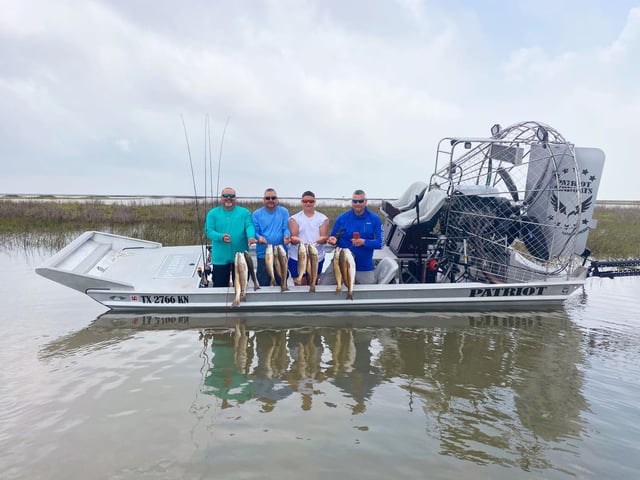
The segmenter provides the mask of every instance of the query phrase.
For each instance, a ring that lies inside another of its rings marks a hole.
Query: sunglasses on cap
[[[277,200],[278,197],[276,196],[266,196],[265,195],[264,200]]]
[[[236,195],[232,193],[223,193],[222,196],[224,198],[235,198]]]
[[[361,204],[365,202],[365,199],[352,199],[352,203],[354,203]]]

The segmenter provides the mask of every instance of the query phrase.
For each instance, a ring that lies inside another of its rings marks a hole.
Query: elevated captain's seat
[[[439,219],[439,214],[448,199],[447,191],[436,188],[425,192],[423,197],[414,208],[398,213],[393,219],[387,218],[385,225],[385,242],[397,256],[414,256],[420,254],[425,248],[424,242],[434,237],[433,231]]]
[[[384,201],[381,207],[382,211],[390,218],[392,219],[400,213],[414,208],[416,203],[416,196],[419,202],[423,197],[428,185],[422,181],[416,181],[409,186],[408,188],[398,199],[390,201]]]
[[[413,225],[426,223],[431,221],[441,209],[447,198],[447,193],[439,189],[435,189],[430,191],[426,192],[418,204],[417,212],[415,208],[400,213],[393,218],[394,223],[400,228],[407,229]],[[417,214],[420,216],[417,219]]]

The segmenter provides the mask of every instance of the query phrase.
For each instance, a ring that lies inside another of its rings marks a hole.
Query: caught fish
[[[287,284],[288,262],[287,255],[283,245],[277,245],[277,255],[274,255],[275,259],[279,264],[279,272],[281,287],[281,291],[285,291],[289,290]]]
[[[342,278],[339,260],[340,256],[340,251],[343,250],[339,247],[336,247],[334,251],[333,260],[333,266],[334,274],[336,281],[336,292],[340,293],[342,290]]]
[[[307,245],[301,241],[298,247],[298,266],[297,277],[295,280],[297,284],[301,284],[304,274],[307,268],[308,250]]]
[[[280,267],[281,267],[279,259],[279,251],[277,247],[278,246],[273,246],[273,263],[274,281],[274,285],[278,285],[278,279],[281,278]]]
[[[342,278],[344,284],[347,288],[347,299],[353,300],[353,287],[355,283],[355,273],[356,275],[355,261],[352,252],[347,248],[343,248],[340,252],[339,261]]]
[[[247,264],[243,253],[237,251],[234,261],[234,285],[235,297],[231,305],[239,305],[240,301],[246,299],[247,273]]]
[[[260,288],[257,279],[253,260],[251,254],[247,251],[245,251],[244,254],[245,260],[246,262],[249,275],[253,283],[254,287],[254,291],[258,290]]]
[[[319,261],[317,248],[312,244],[308,244],[308,282],[310,287],[309,290],[311,292],[315,292],[317,279],[318,279],[318,265]]]
[[[275,286],[276,284],[274,273],[274,256],[273,245],[268,244],[266,248],[265,257],[265,262],[266,270],[270,278],[270,286]]]

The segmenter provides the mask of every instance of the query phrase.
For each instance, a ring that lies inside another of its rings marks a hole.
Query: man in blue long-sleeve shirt
[[[368,209],[366,195],[363,190],[355,190],[352,197],[351,210],[345,212],[337,218],[327,243],[343,248],[349,248],[353,254],[356,267],[356,283],[363,284],[375,283],[373,257],[374,250],[382,248],[383,234],[382,224],[379,216]],[[325,275],[329,280],[332,275]]]

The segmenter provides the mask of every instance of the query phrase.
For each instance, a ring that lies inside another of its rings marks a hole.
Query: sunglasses
[[[224,198],[235,198],[236,195],[231,193],[223,193],[222,196]]]
[[[352,199],[352,203],[354,203],[361,204],[365,202],[365,199]]]
[[[265,195],[264,200],[277,200],[278,197],[276,196],[266,196]]]
[[[315,200],[302,200],[302,203],[307,204],[314,204],[315,202]]]

